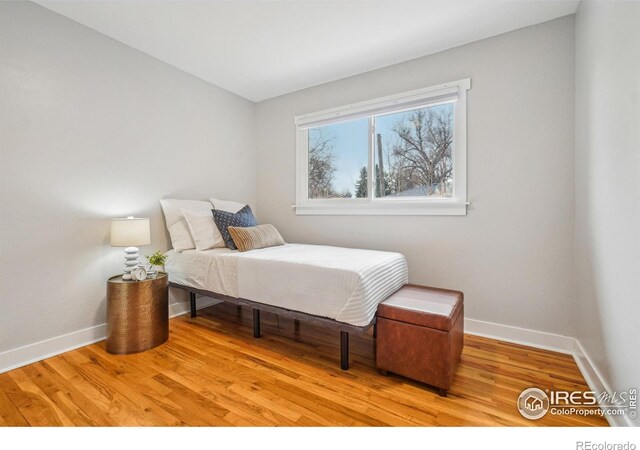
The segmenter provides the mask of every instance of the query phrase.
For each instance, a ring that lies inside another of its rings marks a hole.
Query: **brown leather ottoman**
[[[388,371],[414,379],[436,387],[441,396],[446,396],[459,362],[463,346],[463,292],[413,285],[405,285],[378,306],[377,315],[376,364],[384,375]]]

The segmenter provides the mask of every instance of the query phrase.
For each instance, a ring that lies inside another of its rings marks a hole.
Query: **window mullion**
[[[374,137],[375,131],[375,116],[370,116],[368,119],[369,128],[368,141],[369,148],[368,155],[367,184],[368,199],[371,203],[374,199],[375,177],[375,159],[374,155],[375,149],[375,141]]]
[[[304,149],[302,153],[303,157],[303,161],[302,168],[304,176],[304,184],[302,187],[302,196],[305,200],[309,198],[309,130],[305,129],[302,133],[302,137],[303,141]]]

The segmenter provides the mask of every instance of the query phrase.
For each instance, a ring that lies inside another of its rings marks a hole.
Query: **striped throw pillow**
[[[229,226],[228,230],[232,238],[235,245],[239,251],[243,252],[251,250],[275,246],[284,245],[285,243],[281,235],[273,225],[269,224],[265,224],[252,227],[237,227]]]

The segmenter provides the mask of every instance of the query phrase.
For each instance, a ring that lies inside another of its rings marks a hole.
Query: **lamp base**
[[[131,271],[139,265],[139,248],[135,247],[126,247],[124,250],[125,263],[123,271],[124,272],[123,276],[123,280],[131,280]]]

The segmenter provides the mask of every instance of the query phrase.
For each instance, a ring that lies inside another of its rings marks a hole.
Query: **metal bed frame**
[[[190,299],[190,314],[192,318],[197,317],[196,302],[196,294],[214,298],[237,305],[251,306],[253,314],[253,338],[261,338],[260,321],[260,312],[264,311],[280,316],[311,323],[326,328],[340,330],[340,365],[342,370],[349,370],[349,333],[364,334],[370,327],[374,326],[374,337],[376,337],[376,316],[368,325],[362,326],[357,326],[327,318],[279,307],[221,294],[175,283],[170,281],[168,286],[187,291]]]

